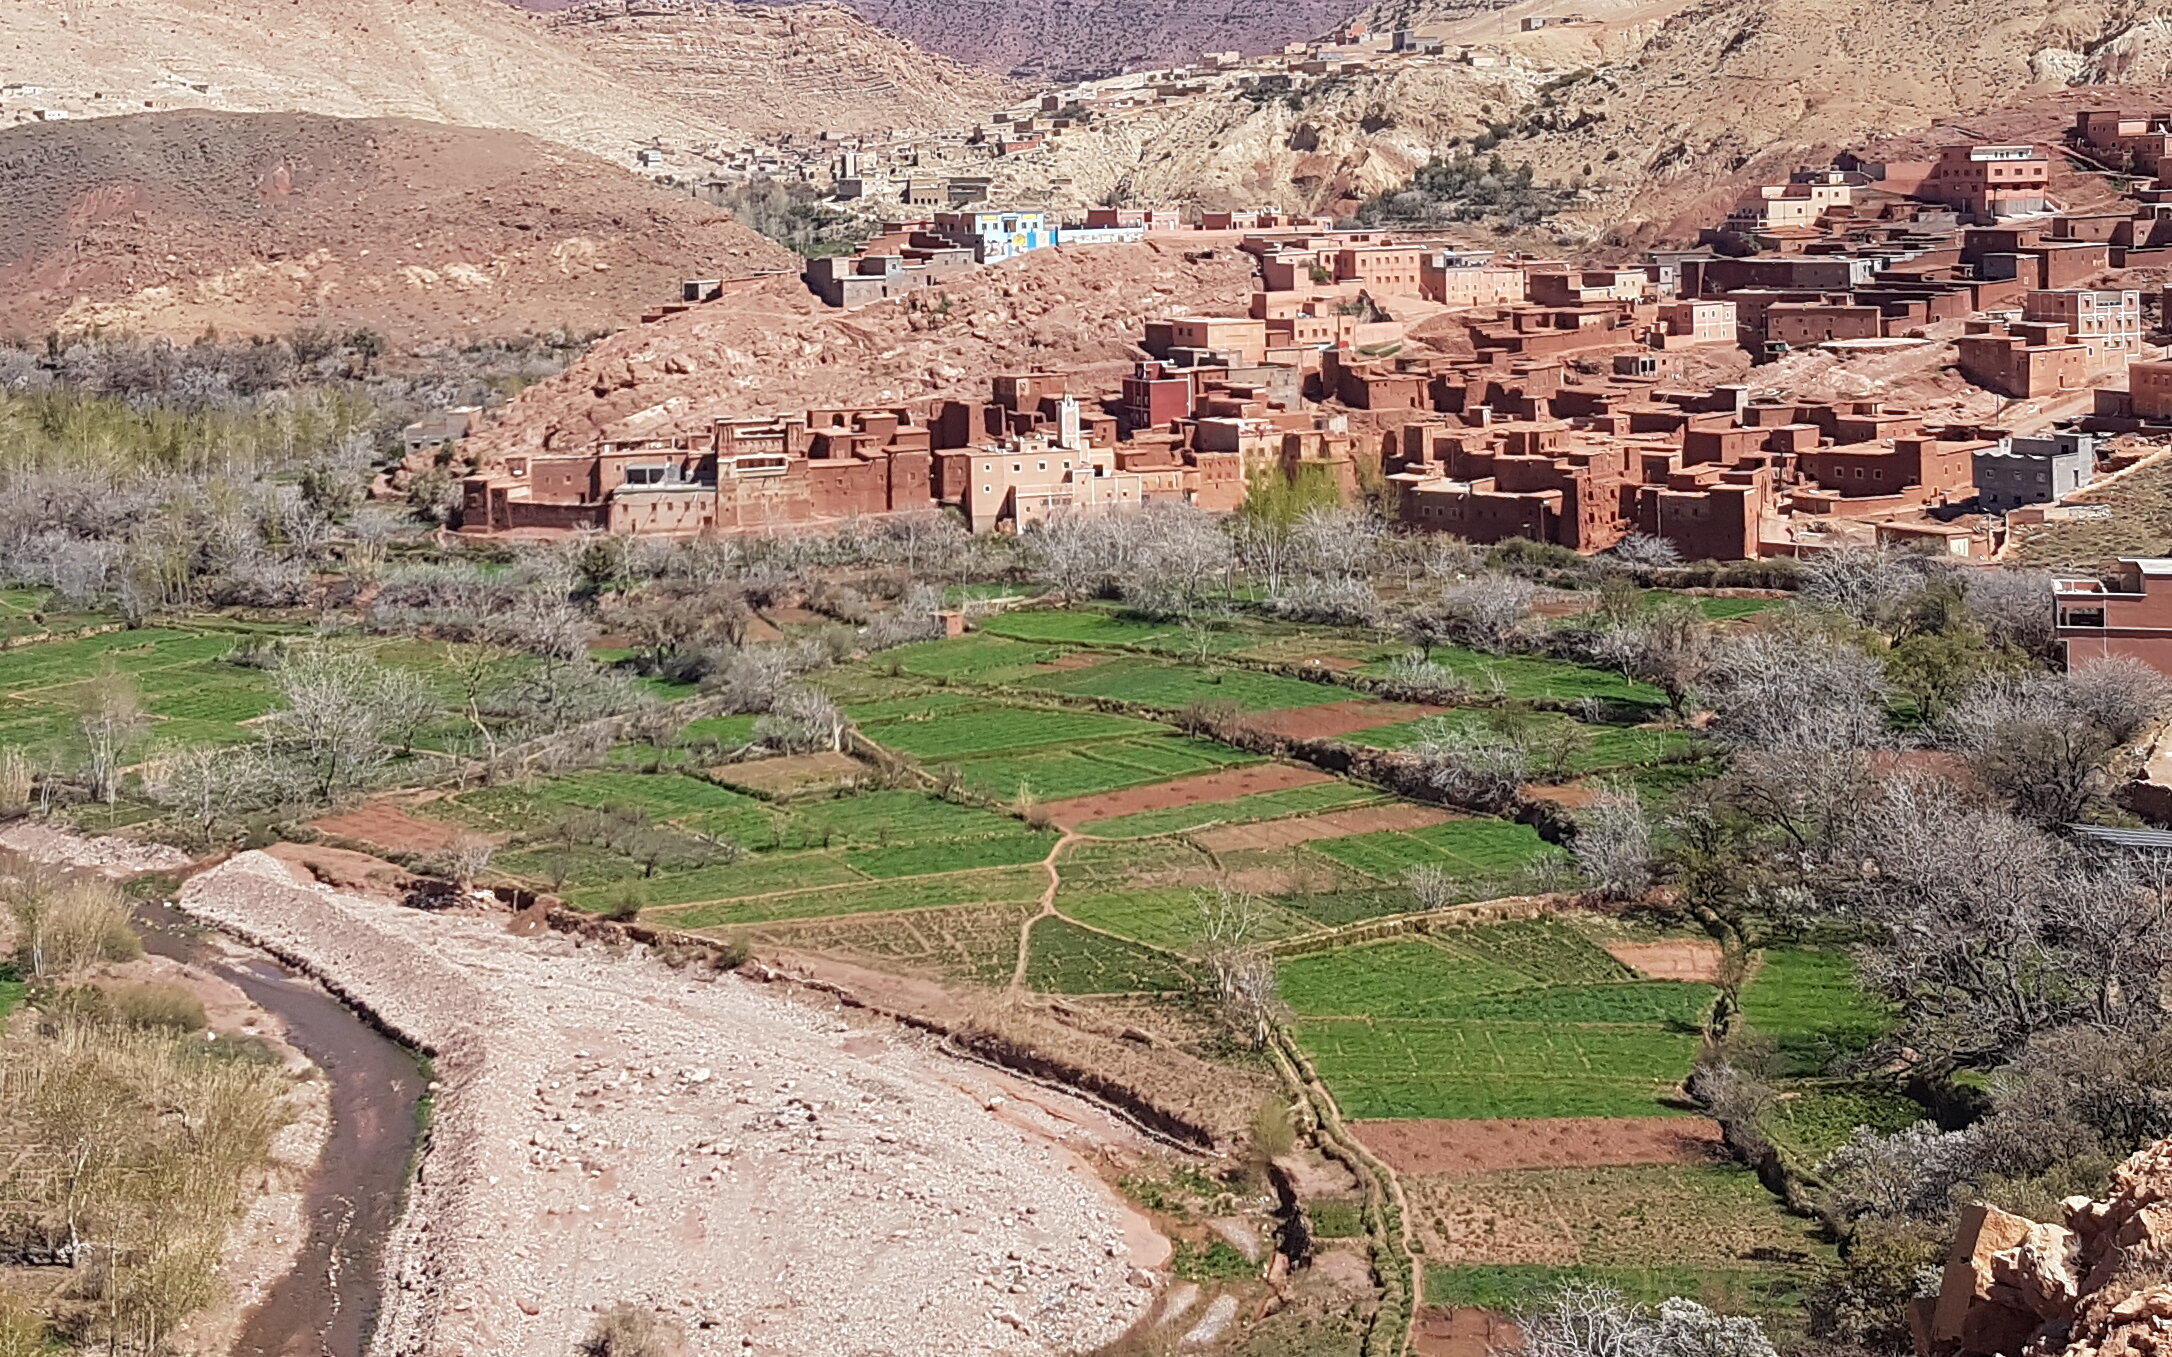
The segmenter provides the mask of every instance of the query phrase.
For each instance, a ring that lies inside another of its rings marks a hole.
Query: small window
[[[1041,472],[1046,472],[1048,469],[1048,464],[1045,460],[1037,463],[1037,470]]]

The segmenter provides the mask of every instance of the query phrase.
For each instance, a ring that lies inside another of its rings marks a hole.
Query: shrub
[[[1401,700],[1437,704],[1450,704],[1467,695],[1469,686],[1464,679],[1446,667],[1425,658],[1421,652],[1413,651],[1391,660],[1382,677],[1382,690],[1384,695]]]
[[[129,923],[127,901],[112,883],[93,879],[61,880],[33,877],[16,885],[7,901],[17,921],[17,962],[22,971],[37,981],[53,981],[102,962],[132,960],[141,955],[141,942]]]
[[[629,1303],[621,1303],[600,1317],[580,1350],[588,1357],[683,1357],[687,1350],[686,1335],[674,1321]]]
[[[184,1033],[203,1031],[209,1025],[203,1002],[184,986],[169,982],[84,984],[62,990],[50,1006],[56,1015],[80,1021],[113,1023],[129,1027],[170,1030]]]
[[[622,885],[614,897],[606,913],[606,918],[612,922],[627,923],[637,921],[646,905],[646,894],[637,883],[629,882]]]

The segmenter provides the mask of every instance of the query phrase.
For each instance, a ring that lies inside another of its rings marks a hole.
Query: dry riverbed
[[[442,1092],[412,1201],[388,1253],[395,1280],[372,1352],[383,1354],[563,1354],[602,1310],[626,1300],[677,1315],[699,1353],[837,1354],[1074,1352],[1114,1339],[1150,1305],[1169,1246],[1096,1175],[1092,1157],[1144,1148],[1131,1131],[1090,1106],[949,1058],[915,1037],[738,978],[670,968],[638,948],[509,933],[505,914],[430,915],[320,885],[269,855],[248,852],[190,880],[181,907],[304,966],[397,1031],[435,1052]]]

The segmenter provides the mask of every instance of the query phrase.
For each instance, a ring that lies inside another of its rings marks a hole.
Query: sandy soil
[[[311,823],[313,827],[326,834],[358,840],[387,850],[426,853],[444,849],[459,841],[463,832],[458,825],[416,817],[396,800],[380,799],[368,802],[351,810],[323,817]]]
[[[125,876],[140,872],[177,870],[190,864],[191,859],[182,851],[163,845],[145,844],[117,837],[80,837],[64,830],[25,820],[0,831],[0,849],[12,850],[38,862],[96,870],[108,875]]]
[[[1054,823],[1066,827],[1133,814],[1232,800],[1245,795],[1284,790],[1332,780],[1328,775],[1310,768],[1279,764],[1265,764],[1195,775],[1166,782],[1050,803],[1046,809]]]
[[[1247,723],[1257,729],[1294,738],[1326,739],[1372,728],[1411,721],[1442,714],[1447,708],[1369,700],[1354,700],[1315,706],[1266,712],[1248,719]]]
[[[1718,1123],[1696,1117],[1649,1117],[1645,1118],[1596,1118],[1382,1121],[1353,1123],[1358,1139],[1400,1174],[1463,1175],[1515,1169],[1723,1162],[1727,1157]]]
[[[1652,979],[1716,983],[1720,980],[1724,953],[1717,942],[1700,939],[1670,939],[1659,941],[1608,941],[1601,944],[1605,951],[1632,969]]]
[[[269,855],[247,852],[189,882],[181,907],[304,964],[435,1054],[444,1090],[403,1231],[390,1248],[396,1284],[374,1352],[381,1354],[563,1354],[597,1309],[627,1300],[678,1314],[697,1353],[1055,1352],[1094,1347],[1117,1336],[1149,1303],[1165,1248],[1080,1157],[1131,1134],[1081,1103],[1019,1088],[880,1028],[867,1030],[739,979],[672,970],[636,949],[509,934],[505,915],[430,916],[302,881]]]
[[[1408,830],[1447,821],[1458,817],[1434,807],[1411,804],[1396,804],[1334,812],[1316,816],[1218,828],[1196,836],[1199,842],[1214,852],[1285,847],[1312,841],[1389,830]]]

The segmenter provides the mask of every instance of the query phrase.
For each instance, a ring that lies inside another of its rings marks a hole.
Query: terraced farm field
[[[1277,967],[1284,997],[1295,1013],[1297,1038],[1348,1115],[1358,1118],[1463,1118],[1651,1116],[1681,1110],[1676,1086],[1688,1072],[1714,992],[1708,985],[1640,979],[1571,926],[1544,919],[1440,930],[1427,936],[1288,958]]]

